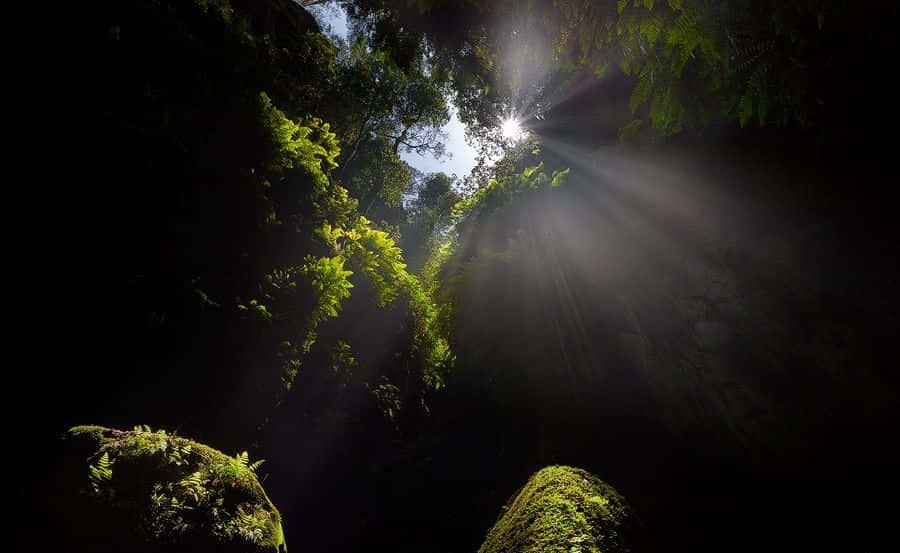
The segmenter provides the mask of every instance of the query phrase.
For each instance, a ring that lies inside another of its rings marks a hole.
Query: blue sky
[[[439,160],[430,155],[421,156],[414,153],[401,153],[401,158],[414,168],[427,173],[434,172],[444,172],[448,174],[455,174],[461,178],[467,176],[476,163],[476,150],[465,142],[464,133],[466,128],[457,118],[455,109],[451,109],[451,120],[441,129],[447,134],[446,151],[449,156],[445,155],[443,159]],[[329,26],[331,32],[342,37],[346,37],[348,30],[347,18],[345,12],[336,4],[332,4],[322,7],[313,7],[308,10],[316,17],[325,32]]]

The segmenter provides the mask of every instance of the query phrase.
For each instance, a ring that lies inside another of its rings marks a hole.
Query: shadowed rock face
[[[61,493],[57,516],[63,519],[71,550],[99,552],[114,551],[253,551],[287,552],[279,513],[262,488],[245,454],[231,457],[202,444],[161,431],[137,427],[131,432],[95,426],[78,426],[68,431],[65,465],[58,478]]]
[[[504,513],[490,530],[478,553],[622,553],[631,550],[636,522],[633,512],[625,500],[615,489],[583,469],[564,466],[551,466],[536,472],[504,508]]]

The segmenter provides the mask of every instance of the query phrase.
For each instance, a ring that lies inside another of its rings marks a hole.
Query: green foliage
[[[627,142],[633,139],[638,133],[643,122],[641,119],[633,119],[631,122],[619,129],[617,134],[619,142]]]
[[[249,301],[247,306],[240,302],[240,297],[235,307],[240,311],[249,313],[259,320],[264,321],[269,321],[272,319],[272,315],[268,310],[266,306],[253,299]]]
[[[379,408],[387,419],[395,424],[402,407],[399,388],[383,377],[382,377],[376,385],[371,388],[371,392],[374,397]]]
[[[406,266],[403,262],[402,253],[388,233],[373,228],[371,222],[361,215],[352,228],[333,227],[326,221],[316,232],[323,239],[333,253],[337,254],[341,259],[350,261],[369,277],[375,287],[379,305],[383,306],[393,301],[399,292]]]
[[[433,367],[436,375],[445,374],[455,361],[448,338],[451,334],[456,307],[456,294],[459,282],[465,278],[466,266],[473,251],[459,247],[461,243],[468,243],[468,238],[479,235],[479,228],[486,220],[511,204],[524,200],[528,195],[548,191],[563,185],[569,173],[569,169],[555,171],[548,175],[542,162],[537,165],[527,167],[519,173],[513,170],[501,172],[485,186],[472,195],[459,201],[452,207],[450,217],[453,224],[440,244],[435,244],[423,269],[423,278],[412,282],[410,287],[414,305],[419,307],[419,320],[424,322],[420,339],[428,361],[428,367]]]
[[[344,269],[345,258],[337,255],[333,257],[308,257],[302,271],[310,280],[319,300],[318,304],[311,317],[314,326],[326,318],[338,316],[342,300],[349,297],[352,286],[348,278],[354,272]]]
[[[306,231],[313,223],[317,249],[325,248],[325,254],[307,254],[301,263],[275,267],[264,278],[260,286],[262,297],[245,303],[238,298],[236,309],[264,323],[286,322],[293,334],[280,337],[277,355],[281,364],[281,379],[285,389],[290,390],[301,369],[303,359],[317,342],[320,324],[341,314],[343,301],[349,298],[354,285],[350,279],[356,274],[363,275],[371,282],[377,307],[385,307],[404,295],[409,301],[412,312],[419,322],[414,347],[425,352],[427,381],[437,387],[450,355],[446,342],[437,335],[433,323],[432,309],[416,278],[407,271],[402,251],[388,232],[376,228],[372,222],[358,213],[356,200],[327,173],[336,167],[335,159],[340,153],[335,133],[331,132],[329,124],[307,116],[302,124],[294,122],[274,106],[267,95],[259,94],[260,124],[270,145],[267,150],[277,153],[264,169],[287,184],[298,171],[311,185],[304,200],[312,208],[311,212],[296,216],[294,221]],[[307,313],[292,311],[293,301],[308,288],[314,295],[314,303]],[[273,221],[280,222],[286,219],[284,206],[273,200]],[[404,169],[394,186],[409,176]],[[295,334],[297,328],[303,329],[300,337]],[[389,191],[382,186],[379,191]]]
[[[351,196],[360,200],[361,208],[364,215],[371,212],[373,207],[379,203],[390,209],[401,208],[403,194],[410,180],[408,166],[393,149],[389,139],[385,137],[376,137],[369,139],[363,139],[359,145],[356,158],[356,163],[352,163],[350,168],[342,174],[343,182]]]
[[[569,169],[554,172],[550,175],[543,171],[543,161],[536,166],[526,167],[520,174],[503,175],[498,179],[493,179],[484,187],[480,189],[473,195],[457,203],[453,209],[453,216],[457,223],[464,225],[498,211],[519,198],[525,193],[561,186],[569,172]]]
[[[315,305],[307,316],[304,324],[305,332],[298,347],[290,340],[282,340],[279,355],[282,359],[282,384],[286,390],[290,390],[299,372],[303,356],[309,353],[317,338],[317,330],[320,324],[330,318],[337,317],[340,313],[342,301],[350,296],[350,290],[353,286],[349,279],[353,271],[343,269],[346,259],[340,255],[319,257],[308,255],[302,265],[277,271],[268,278],[270,285],[280,289],[280,284],[287,284],[285,290],[290,293],[297,288],[296,283],[298,277],[304,278],[310,283],[315,295]],[[292,279],[285,283],[286,278]]]
[[[409,288],[410,275],[406,272],[401,251],[387,232],[376,229],[371,222],[356,211],[357,203],[342,186],[335,183],[327,173],[336,166],[335,159],[340,153],[335,134],[331,132],[328,124],[314,118],[306,118],[303,124],[293,122],[274,106],[265,94],[260,94],[260,122],[271,145],[268,150],[278,152],[266,169],[275,176],[286,178],[299,171],[312,185],[306,195],[306,201],[313,211],[294,221],[308,225],[310,221],[316,221],[315,235],[328,252],[324,255],[306,254],[301,264],[274,267],[261,284],[263,298],[245,303],[238,299],[237,309],[263,322],[287,321],[290,328],[303,328],[302,336],[285,336],[280,341],[278,356],[281,360],[283,386],[289,390],[299,373],[303,357],[309,353],[317,339],[319,326],[325,321],[339,316],[343,301],[349,297],[354,286],[350,279],[355,272],[368,277],[376,293],[376,304],[383,307],[395,301],[405,288]],[[307,284],[315,298],[315,303],[306,314],[290,311],[291,300],[307,289]],[[274,203],[272,220],[278,222],[287,219],[282,205]]]
[[[449,328],[446,318],[446,312],[440,305],[435,302],[433,295],[429,294],[418,278],[413,275],[407,275],[405,283],[405,290],[409,297],[410,306],[415,317],[416,325],[414,336],[414,348],[422,354],[424,365],[424,374],[425,382],[430,388],[439,389],[444,386],[447,377],[454,366],[455,358],[447,337]]]
[[[446,238],[452,224],[451,214],[453,206],[462,198],[462,194],[458,191],[461,186],[459,181],[442,173],[425,175],[417,174],[412,183],[408,193],[412,198],[406,204],[408,220],[403,229],[404,238],[403,243],[407,261],[414,272],[419,272],[425,263],[427,258]]]
[[[258,100],[258,122],[268,155],[261,168],[274,178],[284,177],[287,172],[293,169],[299,170],[310,184],[312,205],[321,212],[337,212],[342,208],[346,211],[354,206],[344,206],[347,202],[346,191],[342,189],[332,189],[326,173],[338,166],[336,160],[340,153],[336,134],[330,130],[330,125],[314,117],[306,117],[299,123],[291,120],[284,113],[274,106],[271,100],[264,92],[260,92]],[[278,212],[295,208],[291,206],[274,206],[265,220],[270,224],[280,224],[285,217]]]
[[[439,129],[449,120],[449,111],[445,98],[446,74],[430,66],[425,57],[420,57],[403,67],[399,66],[386,51],[369,48],[363,40],[342,47],[338,54],[339,87],[341,94],[341,104],[335,107],[335,120],[342,131],[341,138],[348,145],[349,155],[342,161],[346,165],[351,164],[362,148],[370,148],[370,161],[378,167],[377,172],[383,172],[381,165],[391,166],[395,162],[387,153],[397,154],[401,151],[412,151],[422,154],[429,152],[439,157],[443,154],[443,135]],[[356,166],[357,178],[365,178],[366,164]],[[383,183],[377,181],[370,184],[379,190]]]
[[[352,352],[350,345],[345,340],[338,340],[330,350],[331,367],[337,380],[342,388],[346,388],[350,386],[353,376],[354,370],[358,367],[358,363]]]
[[[309,258],[306,267],[315,267],[323,273],[321,285],[316,287],[318,294],[318,302],[309,323],[306,344],[311,345],[317,326],[328,317],[336,317],[339,313],[341,300],[349,296],[349,289],[353,286],[347,279],[352,272],[342,270],[346,262],[368,277],[375,291],[378,305],[385,306],[394,301],[402,294],[406,296],[417,322],[417,329],[414,336],[415,347],[424,353],[426,381],[433,387],[440,387],[444,376],[452,363],[452,357],[447,342],[440,334],[436,324],[436,308],[425,293],[417,277],[407,272],[402,253],[388,233],[374,228],[365,217],[360,216],[353,227],[348,229],[334,226],[326,222],[318,229],[318,233],[334,255],[330,257]]]
[[[566,24],[557,43],[559,51],[572,69],[598,66],[616,58],[624,73],[636,79],[630,101],[632,112],[646,107],[653,130],[658,134],[673,134],[687,127],[702,127],[712,122],[733,121],[741,125],[796,122],[804,124],[821,112],[822,102],[810,96],[807,86],[828,58],[821,54],[827,43],[828,33],[823,31],[824,13],[834,8],[825,0],[810,2],[767,2],[688,0],[661,2],[631,2],[619,0],[613,14],[600,3],[557,0],[556,4],[564,13]],[[577,43],[565,40],[571,35],[592,37]],[[635,129],[631,128],[623,135],[632,136]]]
[[[320,32],[307,31],[298,36],[277,35],[261,42],[262,55],[271,66],[278,69],[279,78],[267,88],[278,100],[278,104],[283,106],[289,117],[297,119],[308,113],[324,113],[331,101],[338,82],[337,50],[329,38]],[[283,45],[278,44],[279,39],[287,43]]]
[[[550,466],[534,474],[525,485],[510,501],[479,549],[479,553],[623,553],[631,550],[627,538],[628,526],[634,523],[631,510],[623,497],[600,479],[584,470],[565,466]]]
[[[241,536],[247,541],[256,545],[264,544],[265,534],[268,524],[268,518],[267,513],[261,510],[252,510],[248,513],[242,505],[238,507],[236,521],[234,525],[234,532]]]
[[[354,0],[354,11],[375,36],[416,28],[422,42],[438,47],[437,57],[449,66],[462,121],[470,125],[469,132],[483,140],[489,139],[499,113],[518,102],[524,94],[540,105],[547,81],[572,86],[585,73],[603,76],[614,65],[634,80],[629,107],[645,123],[640,133],[658,137],[715,124],[806,124],[823,121],[824,91],[815,88],[846,48],[838,26],[827,26],[825,18],[842,17],[850,26],[863,22],[853,5],[827,0],[752,1],[670,0],[542,0],[524,5],[508,0],[487,3],[446,5],[420,13],[407,6],[380,0]],[[464,26],[453,30],[435,29],[449,13]],[[638,134],[631,126],[622,138]],[[486,20],[504,24],[484,24]]]
[[[283,173],[285,170],[300,166],[304,168],[312,175],[325,177],[323,172],[336,167],[335,157],[340,153],[335,134],[330,132],[329,125],[316,118],[308,118],[302,125],[287,118],[284,113],[276,108],[267,94],[259,92],[259,117],[262,127],[268,130],[275,156],[263,165],[266,170],[276,173]]]
[[[443,173],[437,173],[425,176],[417,183],[413,191],[415,195],[409,206],[410,218],[424,230],[426,235],[434,233],[443,233],[450,221],[450,214],[454,205],[462,198],[457,190],[459,183],[455,178],[450,177]]]
[[[351,295],[349,290],[353,287],[348,278],[353,272],[344,269],[345,258],[337,255],[332,257],[308,257],[302,269],[302,273],[309,278],[317,295],[317,303],[309,317],[307,339],[304,343],[304,350],[308,352],[314,338],[316,329],[320,323],[330,317],[337,317],[341,306],[341,301]]]
[[[233,458],[206,446],[161,430],[151,431],[146,425],[129,432],[99,427],[75,427],[69,431],[70,439],[88,439],[94,452],[88,465],[88,478],[92,500],[126,518],[141,532],[143,539],[151,543],[205,543],[231,546],[240,543],[252,550],[287,551],[279,514],[266,495],[254,473],[262,461],[250,463],[246,451]]]
[[[246,468],[255,474],[257,469],[266,461],[262,459],[258,460],[251,463],[249,460],[249,456],[247,451],[243,451],[236,455],[235,459],[241,466]]]
[[[234,10],[229,0],[192,0],[192,2],[200,11],[217,17],[224,21],[229,23],[233,21],[235,16]]]
[[[247,450],[239,453],[235,457],[235,459],[242,467],[248,467],[249,457]]]
[[[89,465],[89,475],[91,487],[94,493],[99,495],[104,487],[112,478],[112,469],[114,462],[110,460],[107,452],[104,452],[102,456],[98,459],[97,465]]]

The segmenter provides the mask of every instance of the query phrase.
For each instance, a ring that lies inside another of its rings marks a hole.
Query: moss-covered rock
[[[585,470],[566,466],[550,466],[535,473],[504,508],[504,512],[490,531],[478,553],[623,553],[631,550],[631,540],[637,525],[632,510],[622,496],[613,488]]]
[[[205,445],[159,430],[137,427],[131,432],[95,426],[78,426],[69,430],[67,440],[78,490],[75,503],[65,506],[78,551],[258,551],[287,552],[279,513],[267,496],[254,472],[259,463],[250,463],[245,452],[233,458]]]

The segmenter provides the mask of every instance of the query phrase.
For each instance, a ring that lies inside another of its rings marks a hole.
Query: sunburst
[[[501,134],[503,138],[512,142],[516,142],[522,138],[525,132],[520,123],[515,117],[511,117],[501,120]]]

